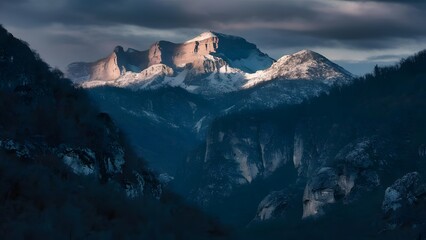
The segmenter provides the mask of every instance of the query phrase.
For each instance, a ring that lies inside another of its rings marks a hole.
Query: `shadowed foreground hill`
[[[191,173],[199,180],[186,183],[194,185],[192,195],[211,212],[236,225],[247,225],[245,239],[419,239],[426,234],[426,183],[424,179],[426,172],[426,51],[422,51],[394,66],[381,68],[376,67],[372,73],[358,79],[348,86],[334,88],[331,92],[294,106],[285,106],[265,111],[251,111],[225,116],[214,121],[207,134],[205,142],[188,162],[185,177]]]
[[[219,226],[196,210],[185,205],[174,195],[165,191],[152,173],[146,169],[141,159],[136,158],[107,114],[99,113],[94,109],[83,91],[73,87],[60,71],[52,69],[45,63],[23,42],[15,38],[0,25],[0,234],[3,239],[184,239],[222,238],[225,234]]]

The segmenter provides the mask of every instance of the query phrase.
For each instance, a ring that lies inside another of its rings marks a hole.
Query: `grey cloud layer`
[[[342,0],[344,1],[361,2],[377,2],[394,3],[407,4],[418,3],[422,3],[426,2],[425,0]]]
[[[96,0],[26,0],[0,1],[0,21],[22,31],[34,32],[36,28],[41,30],[45,40],[51,44],[65,45],[75,50],[80,45],[89,45],[101,52],[100,48],[108,48],[115,43],[137,47],[145,47],[154,41],[162,39],[179,41],[203,29],[210,29],[226,33],[240,35],[257,44],[263,49],[286,48],[337,47],[355,49],[388,49],[395,48],[405,39],[423,41],[426,37],[426,29],[423,24],[426,20],[426,0],[289,0],[218,0],[214,1],[200,0],[118,0],[114,1]],[[165,36],[157,39],[158,34],[148,34],[140,35],[129,33],[125,30],[116,30],[121,26],[137,26],[142,29],[150,29],[173,33],[180,32],[171,37]],[[101,28],[117,32],[92,31]],[[99,41],[103,41],[104,46],[100,46]],[[57,31],[58,26],[64,29]],[[95,45],[93,39],[98,41]],[[48,30],[53,26],[54,30]]]
[[[293,1],[268,0],[264,1],[244,0],[218,0],[214,1],[196,0],[123,0],[114,1],[94,0],[89,1],[85,0],[16,0],[18,1],[0,3],[2,17],[12,20],[16,24],[21,24],[27,27],[56,23],[81,26],[94,25],[128,24],[152,28],[168,29],[181,28],[199,28],[206,29],[231,28],[264,29],[283,30],[300,33],[315,37],[333,38],[339,40],[373,39],[389,37],[413,37],[426,35],[426,30],[421,23],[426,21],[426,4],[418,4],[419,0],[411,1],[382,0],[372,2],[392,2],[404,3],[404,5],[372,4],[368,1],[303,0]],[[340,9],[331,4],[337,2],[355,2],[360,5],[358,12],[351,12],[344,8]],[[415,4],[414,8],[409,3]],[[388,13],[381,11],[393,11]]]

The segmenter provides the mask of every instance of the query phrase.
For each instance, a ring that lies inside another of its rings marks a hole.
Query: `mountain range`
[[[426,131],[425,126],[426,66],[426,52],[422,51],[393,66],[374,68],[370,74],[358,78],[318,53],[306,49],[274,60],[243,38],[214,32],[206,32],[181,44],[162,41],[155,43],[146,51],[117,47],[107,57],[91,63],[78,62],[70,64],[66,73],[72,83],[58,70],[51,68],[25,44],[0,27],[0,220],[0,235],[8,239],[44,238],[215,239],[420,239],[426,235],[426,180]]]
[[[133,145],[155,170],[167,176],[171,188],[210,214],[235,227],[249,227],[247,238],[275,238],[279,236],[294,238],[310,238],[315,233],[325,237],[324,231],[333,231],[333,225],[343,230],[335,230],[335,236],[346,237],[348,232],[353,232],[354,239],[365,238],[387,238],[391,234],[416,236],[423,231],[423,216],[412,213],[424,208],[424,191],[420,173],[424,168],[420,162],[423,137],[406,127],[398,128],[398,124],[420,127],[424,114],[419,113],[409,118],[400,117],[404,111],[414,114],[421,105],[423,71],[418,66],[423,64],[424,52],[402,62],[399,66],[373,70],[373,74],[358,78],[318,53],[305,50],[273,60],[256,48],[240,43],[241,38],[215,33],[205,33],[181,45],[195,57],[189,61],[203,60],[203,64],[179,64],[167,58],[143,69],[124,70],[108,81],[101,81],[89,73],[81,84],[104,111],[109,112],[127,135]],[[344,215],[364,232],[355,234],[353,226],[332,217],[348,208],[367,209],[369,213]],[[303,226],[314,230],[305,233],[297,232],[292,234],[292,228]],[[213,43],[214,48],[206,52],[198,51],[196,46],[205,46]],[[223,40],[235,52],[220,51]],[[248,62],[267,63],[248,68]],[[408,95],[409,89],[416,89],[417,95]],[[279,231],[283,226],[287,226],[287,234]],[[398,104],[399,99],[406,99],[409,103]],[[404,193],[413,196],[414,205]],[[316,230],[315,223],[320,223],[323,227]],[[188,54],[174,51],[177,56]],[[245,64],[235,64],[236,58]],[[404,226],[414,229],[406,232]],[[399,143],[401,138],[410,140]],[[250,50],[255,53],[244,54]],[[371,204],[365,202],[370,198]]]
[[[265,82],[279,79],[284,80],[316,80],[330,85],[337,81],[341,84],[346,83],[352,79],[353,75],[341,67],[335,64],[323,56],[310,50],[303,50],[294,54],[285,56],[276,61],[261,51],[253,44],[240,37],[233,36],[212,32],[205,32],[196,37],[180,44],[164,41],[155,42],[148,50],[142,51],[131,49],[124,50],[122,46],[117,46],[109,56],[92,63],[75,62],[69,65],[67,71],[67,76],[87,88],[106,85],[136,89],[157,89],[165,86],[180,87],[192,93],[207,95],[214,95],[248,89]]]
[[[355,78],[352,74],[316,52],[305,50],[283,57],[276,61],[260,51],[256,46],[242,38],[213,32],[206,32],[181,44],[162,41],[155,43],[147,51],[140,51],[118,47],[107,57],[92,63],[73,63],[69,65],[67,74],[75,83],[84,88],[103,111],[110,113],[117,124],[125,133],[136,152],[147,160],[154,170],[174,177],[181,167],[183,162],[188,156],[202,141],[213,120],[221,116],[252,109],[264,109],[271,108],[284,104],[296,104],[327,91],[333,87],[349,84]],[[163,150],[164,146],[168,146],[168,151]]]

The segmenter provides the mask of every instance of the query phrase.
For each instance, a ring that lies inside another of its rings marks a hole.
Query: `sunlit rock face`
[[[106,81],[112,81],[117,79],[123,74],[128,71],[137,73],[151,66],[158,64],[163,64],[173,69],[178,69],[189,68],[191,73],[197,75],[218,72],[220,68],[227,66],[251,73],[263,69],[267,68],[275,61],[265,54],[259,51],[255,45],[248,42],[242,38],[211,32],[205,32],[198,36],[181,44],[178,44],[166,41],[160,41],[153,44],[148,50],[142,51],[131,49],[124,51],[123,47],[117,46],[112,54],[105,58],[93,63],[73,63],[68,66],[68,76],[78,82],[99,80]]]
[[[155,89],[169,86],[182,88],[192,93],[207,95],[214,95],[244,90],[272,80],[313,80],[328,85],[349,83],[354,76],[322,55],[309,50],[303,50],[291,55],[286,55],[276,62],[266,54],[262,52],[253,44],[240,37],[211,32],[206,32],[194,38],[179,44],[166,41],[160,41],[153,44],[148,50],[142,51],[131,49],[124,50],[122,46],[117,46],[109,56],[94,63],[86,63],[78,62],[70,64],[67,71],[67,76],[77,83],[89,88],[105,85],[136,89]],[[162,65],[173,70],[161,75],[149,69],[157,65]],[[280,96],[272,96],[271,100]]]

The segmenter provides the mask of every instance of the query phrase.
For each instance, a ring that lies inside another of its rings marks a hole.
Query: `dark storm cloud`
[[[18,22],[24,21],[26,26],[29,24],[44,24],[52,22],[75,25],[96,25],[119,24],[130,24],[153,28],[175,28],[190,27],[209,28],[219,23],[229,23],[250,20],[263,20],[267,21],[298,18],[303,18],[309,15],[316,15],[315,11],[298,2],[284,3],[277,1],[267,1],[261,4],[259,2],[250,0],[246,1],[241,0],[231,1],[223,0],[213,1],[185,0],[181,1],[175,0],[128,0],[112,1],[94,0],[90,1],[84,0],[76,0],[56,1],[60,3],[52,4],[54,1],[42,0],[19,0],[15,3],[10,2],[0,5],[4,10],[2,14],[8,15]],[[6,10],[9,9],[21,12],[18,14]],[[30,22],[23,19],[28,18],[34,20]]]
[[[365,49],[395,49],[408,39],[420,42],[426,38],[426,29],[423,25],[426,20],[426,2],[419,0],[295,0],[286,1],[282,0],[218,0],[214,1],[200,0],[119,0],[113,1],[95,0],[24,0],[4,1],[0,0],[0,22],[16,30],[31,43],[43,49],[39,50],[55,57],[55,52],[51,51],[51,47],[58,49],[66,48],[59,61],[61,66],[72,57],[78,58],[79,54],[85,59],[93,59],[103,52],[109,51],[116,44],[142,49],[146,48],[153,42],[163,39],[180,42],[204,30],[213,30],[242,36],[255,43],[262,49],[273,51],[277,49],[326,48]]]
[[[319,27],[316,29],[309,31],[309,35],[325,40],[331,41],[333,40],[350,48],[371,49],[380,49],[392,47],[392,45],[399,43],[401,39],[422,40],[426,35],[426,28],[417,23],[426,21],[426,18],[422,16],[417,16],[417,20],[409,21],[399,20],[401,21],[390,19],[386,21],[382,20],[373,21],[366,19],[356,19],[348,17],[344,20],[330,24],[325,27]]]
[[[4,19],[8,19],[16,25],[27,28],[42,25],[57,23],[74,26],[108,26],[116,24],[126,24],[159,29],[194,28],[224,30],[246,29],[275,31],[275,35],[280,32],[285,32],[313,39],[319,38],[355,42],[361,47],[363,40],[393,38],[409,38],[421,36],[426,36],[426,30],[421,23],[426,21],[426,7],[423,3],[416,7],[404,6],[387,6],[383,4],[369,5],[354,13],[345,9],[333,8],[329,1],[286,1],[270,0],[261,2],[250,0],[219,0],[215,1],[185,0],[127,0],[115,1],[93,0],[65,0],[61,1],[45,0],[19,0],[11,2],[2,2],[0,12]],[[386,2],[413,3],[421,1],[387,1],[383,0],[374,2]],[[372,2],[368,1],[346,0],[342,2]],[[365,47],[371,45],[370,41],[365,41]],[[388,10],[393,13],[380,12]]]
[[[20,0],[16,3],[10,2],[0,5],[3,9],[12,11],[5,11],[2,13],[13,19],[18,23],[22,23],[24,26],[41,25],[55,23],[59,23],[69,25],[98,25],[121,24],[131,24],[154,27],[173,27],[190,23],[189,18],[194,16],[186,15],[182,6],[172,1],[155,1],[151,0],[137,1],[122,0],[120,1],[109,1],[93,0],[89,1],[75,0],[68,0],[56,1],[42,0],[38,1],[30,0]],[[28,19],[32,19],[29,23]]]
[[[424,0],[341,0],[344,1],[361,2],[376,2],[393,3],[407,4],[418,3],[425,3],[426,1]]]

